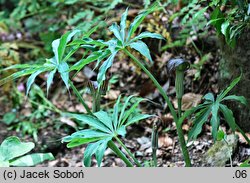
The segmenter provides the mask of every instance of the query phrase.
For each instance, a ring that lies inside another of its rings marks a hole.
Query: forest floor
[[[102,102],[103,108],[112,108],[115,99],[121,94],[137,94],[153,101],[149,103],[142,103],[141,108],[142,112],[158,115],[161,120],[161,125],[159,135],[159,148],[157,152],[158,162],[158,166],[177,167],[182,167],[184,164],[176,132],[176,128],[172,117],[158,92],[153,86],[146,76],[132,64],[128,64],[128,60],[123,62],[115,62],[110,72],[110,76],[114,74],[120,78],[112,86]],[[67,166],[74,167],[78,167],[82,166],[82,159],[85,146],[69,149],[60,142],[62,137],[69,135],[74,132],[76,125],[74,121],[59,116],[55,113],[49,112],[48,116],[42,119],[44,126],[40,126],[37,133],[38,139],[34,152],[52,152],[55,156],[55,160],[37,166],[63,167]],[[218,78],[216,56],[211,55],[213,62],[208,62],[203,66],[201,78],[195,81],[193,79],[194,75],[192,69],[186,73],[185,86],[185,94],[182,108],[185,110],[200,103],[203,95],[209,91],[216,93],[218,92],[217,82]],[[145,166],[149,166],[152,159],[151,138],[151,131],[153,122],[160,119],[148,119],[138,123],[128,128],[128,132],[124,141],[126,145]],[[192,161],[193,166],[203,166],[203,156],[214,143],[211,136],[211,129],[209,125],[205,125],[203,132],[196,141],[188,144],[188,148]],[[84,112],[84,108],[78,103],[75,97],[66,90],[57,90],[58,86],[53,86],[52,91],[49,98],[58,109],[77,112]],[[172,55],[166,52],[162,57],[156,59],[154,74],[159,80],[176,107],[175,92],[173,78],[166,73],[166,62]],[[240,136],[240,140],[238,143],[237,148],[233,155],[233,166],[237,166],[250,155],[250,149],[246,144],[243,137]],[[20,131],[11,130],[7,125],[0,124],[0,141],[9,136],[14,135],[18,136],[24,141],[34,141],[31,135],[25,135]],[[105,153],[104,159],[101,166],[107,167],[120,166],[126,166],[109,148]],[[78,88],[82,87],[87,74],[97,75],[93,72],[89,73],[91,69],[87,68],[84,72],[77,75],[74,80]],[[20,108],[19,115],[24,116],[32,113],[32,107],[28,102],[24,102]],[[1,96],[0,109],[6,109],[0,115],[2,115],[10,110],[6,101],[6,96]],[[185,135],[187,140],[187,133],[190,128],[189,122],[184,122],[183,128]],[[91,96],[84,92],[83,96],[91,107]],[[223,128],[229,133],[231,133],[225,125]],[[92,166],[96,166],[96,161],[94,158]],[[231,166],[229,162],[224,166]],[[186,58],[191,60],[195,58]],[[60,86],[60,83],[55,84]],[[37,123],[37,121],[32,122]]]

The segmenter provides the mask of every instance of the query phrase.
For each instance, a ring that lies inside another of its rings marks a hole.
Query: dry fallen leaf
[[[116,100],[120,94],[120,91],[118,90],[111,90],[113,89],[109,90],[105,97],[104,98],[111,100]]]
[[[173,139],[171,138],[166,134],[163,136],[159,137],[158,142],[159,147],[168,147],[173,145]]]
[[[188,126],[190,125],[184,124],[182,127],[183,130],[187,132],[188,132],[190,127]]]
[[[85,113],[87,112],[85,108],[84,108],[82,104],[77,104],[75,107],[75,108],[78,112]]]
[[[172,117],[171,113],[166,113],[168,114],[165,114],[161,116],[162,122],[164,127],[166,127],[170,124],[172,124],[173,120],[173,115]]]
[[[60,120],[61,122],[66,124],[74,128],[75,128],[78,126],[74,123],[76,122],[74,122],[68,118],[64,117],[61,117]]]
[[[77,74],[73,79],[73,81],[80,83],[81,83],[87,80],[86,76],[82,73],[84,72],[81,72],[77,73]]]
[[[182,110],[187,110],[191,108],[192,107],[193,107],[197,106],[200,102],[202,98],[202,95],[198,94],[191,93],[187,93],[183,95],[182,102]],[[177,109],[178,108],[177,99],[174,99],[173,103],[175,108]]]

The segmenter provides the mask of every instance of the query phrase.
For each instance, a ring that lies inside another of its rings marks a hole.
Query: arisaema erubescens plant
[[[30,75],[27,81],[26,86],[26,94],[28,94],[32,85],[35,81],[36,77],[40,74],[44,73],[48,73],[47,80],[47,95],[50,87],[53,82],[54,77],[57,72],[60,76],[64,83],[67,88],[71,87],[76,94],[88,113],[91,113],[91,111],[81,97],[78,91],[70,80],[69,76],[69,72],[70,66],[68,62],[69,58],[79,49],[80,45],[71,46],[70,48],[66,46],[76,34],[81,32],[78,30],[73,30],[75,31],[65,33],[61,38],[57,39],[52,42],[52,46],[54,55],[55,56],[49,59],[46,59],[45,63],[41,64],[19,64],[8,67],[2,70],[16,69],[20,70],[3,79],[0,80],[0,86],[10,81],[10,80],[14,80],[18,78]],[[93,28],[86,36],[88,36],[95,29]],[[66,50],[67,47],[67,52]]]
[[[228,95],[228,94],[240,80],[241,76],[237,77],[239,78],[234,79],[228,87],[224,90],[215,98],[215,96],[211,93],[207,94],[203,97],[205,101],[201,104],[197,106],[197,107],[190,110],[191,112],[192,113],[196,111],[195,118],[193,122],[193,126],[189,133],[189,140],[195,140],[200,133],[201,133],[203,125],[208,121],[210,122],[212,129],[212,134],[214,141],[217,140],[220,123],[221,118],[224,117],[225,120],[229,126],[232,131],[235,132],[235,130],[239,130],[248,142],[250,144],[249,140],[245,134],[237,124],[234,117],[232,110],[228,108],[228,107],[225,103],[225,102],[230,101],[234,101],[239,102],[244,105],[248,105],[247,102],[246,98],[243,96],[232,95]]]
[[[143,32],[136,36],[134,36],[138,28],[146,16],[155,10],[158,6],[157,0],[149,9],[140,13],[127,28],[126,24],[128,9],[122,14],[120,24],[114,23],[108,28],[113,33],[115,37],[108,41],[98,40],[94,40],[90,38],[80,40],[76,40],[71,43],[71,45],[84,45],[85,47],[89,46],[94,48],[94,51],[85,59],[81,60],[72,66],[70,70],[75,70],[79,71],[87,64],[93,61],[97,60],[97,67],[99,66],[102,60],[106,59],[102,64],[99,69],[97,80],[100,85],[106,78],[105,76],[107,71],[112,65],[114,58],[118,52],[122,52],[129,56],[136,65],[145,72],[152,81],[157,88],[167,104],[173,117],[177,127],[177,130],[186,166],[191,166],[191,163],[183,133],[181,126],[177,123],[178,121],[178,117],[176,112],[166,93],[162,87],[145,65],[144,62],[139,61],[131,52],[130,49],[133,49],[137,51],[151,62],[152,62],[152,58],[148,46],[141,40],[145,38],[149,38],[164,39],[161,35],[154,33],[147,32]]]
[[[27,81],[27,88],[26,93],[28,94],[30,90],[31,85],[34,83],[36,77],[40,74],[46,72],[48,72],[47,85],[47,93],[53,81],[54,76],[56,72],[59,72],[61,77],[65,84],[68,89],[69,87],[69,71],[68,73],[69,67],[67,61],[69,58],[77,49],[73,49],[66,55],[65,56],[65,51],[67,44],[76,33],[81,32],[78,30],[74,30],[76,31],[68,32],[65,34],[59,39],[54,40],[52,44],[53,49],[54,57],[46,60],[47,61],[43,64],[20,64],[8,67],[9,68],[7,68],[3,70],[16,69],[23,69],[20,71],[16,72],[8,77],[3,79],[0,81],[0,85],[1,85],[11,80],[28,75],[30,75]]]
[[[84,166],[91,166],[91,158],[94,153],[97,160],[98,166],[100,166],[105,151],[108,146],[121,158],[123,159],[127,166],[134,166],[117,147],[114,142],[115,139],[125,150],[128,154],[128,156],[134,160],[137,166],[142,166],[139,162],[134,156],[127,148],[120,139],[120,136],[125,136],[126,132],[126,127],[135,123],[139,121],[154,116],[152,115],[134,113],[140,102],[146,99],[137,98],[134,104],[129,108],[129,103],[134,96],[131,96],[126,99],[122,107],[121,107],[121,96],[119,96],[113,109],[113,113],[109,114],[106,112],[101,110],[92,114],[92,115],[67,113],[66,116],[74,118],[79,120],[84,124],[88,124],[90,128],[76,132],[69,136],[63,138],[62,142],[68,142],[67,147],[71,148],[85,144],[88,144],[84,152]]]

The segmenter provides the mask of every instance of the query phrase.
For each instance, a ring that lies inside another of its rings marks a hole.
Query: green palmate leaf
[[[75,70],[79,71],[80,70],[86,65],[99,59],[100,55],[101,57],[103,53],[103,51],[97,51],[95,52],[94,52],[86,58],[84,58],[79,61],[73,65],[70,69],[70,71]]]
[[[105,137],[95,137],[91,138],[75,138],[70,141],[71,142],[67,144],[67,147],[70,148],[76,147],[82,145],[87,144],[89,143],[98,141],[107,138]]]
[[[102,83],[106,78],[106,73],[107,71],[112,65],[114,58],[115,57],[117,52],[113,52],[115,53],[112,53],[106,61],[104,61],[104,62],[101,66],[99,72],[97,76],[97,79],[98,83]]]
[[[62,61],[66,46],[67,46],[67,44],[76,33],[80,32],[79,30],[75,30],[71,32],[68,32],[65,34],[59,39],[57,39],[52,42],[52,46],[56,61],[57,65],[58,64]]]
[[[12,65],[3,69],[3,71],[14,69],[29,69],[27,68],[31,69],[35,69],[36,67],[37,70],[44,67],[42,66],[44,65],[32,64],[33,65],[29,64],[15,64],[17,65]]]
[[[73,40],[69,43],[66,45],[70,47],[73,46],[87,45],[90,43],[86,43],[91,40],[92,42],[92,39],[91,38],[82,38],[84,39],[79,39]],[[84,40],[86,39],[86,41]]]
[[[196,112],[194,111],[196,111],[198,106],[196,107],[192,107],[192,108],[185,111],[181,117],[180,119],[179,117],[178,123],[181,127],[182,125],[182,124],[186,118],[190,116]]]
[[[156,33],[146,32],[142,32],[142,33],[132,39],[131,42],[137,41],[137,40],[145,38],[152,38],[159,39],[163,39],[165,38],[161,35]]]
[[[91,116],[83,114],[78,114],[68,113],[66,114],[68,117],[72,117],[81,121],[82,123],[87,124],[90,126],[103,132],[109,133],[111,132],[109,128],[105,126],[102,122],[95,118]]]
[[[37,69],[24,69],[24,70],[16,72],[9,76],[1,80],[0,81],[0,86],[8,82],[16,79],[21,77],[29,75],[37,71]]]
[[[204,125],[208,118],[211,112],[211,108],[209,107],[207,107],[197,114],[197,116],[193,123],[194,123],[194,125],[190,131],[188,135],[189,142],[191,140],[195,140],[200,133],[201,133],[202,127]]]
[[[54,76],[57,70],[58,69],[55,69],[48,74],[47,83],[47,96],[51,85],[53,81]]]
[[[128,7],[126,10],[122,15],[120,25],[120,31],[121,29],[120,33],[122,41],[122,43],[124,43],[126,34],[126,23],[128,12]]]
[[[60,62],[59,63],[60,56],[59,58],[58,48],[60,43],[60,39],[57,39],[52,42],[52,47],[55,57],[55,59],[58,65]]]
[[[100,167],[104,154],[107,147],[107,144],[109,140],[110,142],[111,138],[108,139],[105,139],[99,146],[95,154],[96,156],[97,163],[99,167]]]
[[[22,143],[19,138],[12,136],[13,137],[9,137],[3,141],[0,147],[0,156],[2,156],[4,161],[8,161],[14,158],[20,157],[21,156],[27,153],[32,150],[35,146],[33,142]]]
[[[62,79],[68,90],[69,86],[69,66],[66,62],[62,61],[58,66],[58,72],[59,72]]]
[[[47,71],[45,69],[41,69],[37,71],[30,75],[30,76],[27,81],[26,86],[27,87],[26,91],[26,95],[28,95],[29,92],[32,84],[34,83],[36,77],[43,72]]]
[[[128,31],[128,35],[126,41],[129,41],[131,37],[137,29],[146,16],[148,15],[155,10],[155,9],[158,5],[158,2],[155,2],[149,9],[140,13],[134,20],[131,24]]]
[[[126,122],[125,126],[128,126],[132,124],[140,121],[141,120],[149,118],[155,116],[153,115],[143,114],[139,114],[135,116],[134,116]]]
[[[138,98],[137,102],[133,104],[131,108],[127,111],[126,111],[122,117],[121,124],[120,122],[119,127],[122,126],[129,117],[132,113],[133,114],[140,103],[141,102],[147,99],[139,98]]]
[[[117,52],[117,46],[118,44],[117,39],[112,39],[110,40],[105,43],[106,45],[107,47],[108,45],[108,48],[112,54],[116,54]]]
[[[123,42],[122,35],[121,37],[120,27],[116,24],[118,23],[113,23],[109,28],[109,30],[113,32],[115,36],[119,41]]]
[[[127,107],[130,106],[129,102],[133,96],[129,96],[126,100],[121,110],[121,114],[119,116],[120,106],[122,105],[120,101],[121,99],[121,94],[117,99],[113,112],[112,117],[109,116],[107,112],[99,111],[93,114],[95,117],[83,114],[74,114],[66,113],[65,116],[68,117],[72,117],[77,119],[84,123],[89,125],[91,129],[82,130],[74,133],[71,135],[63,138],[61,142],[68,142],[67,147],[72,148],[84,144],[90,143],[85,150],[84,155],[84,159],[83,161],[85,166],[91,166],[91,157],[95,154],[99,167],[104,154],[107,147],[107,143],[113,138],[119,136],[117,135],[125,136],[126,132],[126,127],[136,122],[154,116],[152,115],[144,114],[140,114],[135,113],[136,109],[141,101],[146,99],[138,98],[132,106],[127,110]],[[118,124],[119,120],[126,125]]]
[[[99,120],[100,121],[112,131],[114,131],[114,130],[111,117],[108,115],[109,114],[103,111],[99,111],[95,113],[94,112],[94,116],[96,116]]]
[[[118,127],[118,124],[121,122],[118,123],[118,121],[119,108],[121,96],[120,94],[114,106],[114,110],[112,116],[113,124],[115,131]],[[119,120],[120,122],[120,118]],[[120,117],[121,119],[121,116]]]
[[[219,103],[217,102],[215,102],[212,106],[211,110],[212,116],[210,121],[212,128],[212,134],[214,141],[216,140],[217,136],[217,134],[219,126],[219,121],[220,123],[218,115],[219,106]]]
[[[214,141],[216,141],[218,135],[216,134],[218,134],[218,130],[220,122],[220,119],[218,115],[216,116],[212,116],[211,120],[210,121],[212,128],[212,136]]]
[[[111,135],[107,133],[106,133],[96,130],[89,129],[85,129],[85,130],[78,131],[74,133],[69,136],[64,137],[62,140],[62,142],[69,142],[75,138],[92,138],[99,137],[97,138],[107,137]]]
[[[79,46],[84,49],[86,49],[86,51],[92,51],[92,52],[100,50],[101,51],[100,49],[102,49],[102,48],[98,48],[94,45],[88,45],[87,44]]]
[[[229,95],[231,96],[227,96],[222,99],[222,101],[229,100],[237,101],[241,103],[242,103],[242,104],[247,106],[248,104],[248,103],[245,97],[243,96]]]
[[[236,124],[235,119],[233,115],[233,112],[226,106],[222,104],[220,104],[220,110],[223,114],[226,121],[229,125],[233,132],[234,132],[236,128]]]
[[[10,161],[10,165],[12,166],[23,167],[30,166],[34,166],[47,160],[54,160],[54,156],[50,153],[44,153],[46,154],[41,153],[37,153],[35,154],[27,155],[12,161]]]
[[[54,57],[50,58],[51,59],[46,59],[46,63],[42,65],[44,66],[43,67],[45,67],[45,66],[51,68],[57,67],[58,65],[56,61],[55,55]]]
[[[117,134],[122,136],[123,138],[126,134],[126,126],[122,125],[122,126],[118,128],[116,132],[117,132]]]
[[[62,60],[63,61],[67,62],[66,61],[80,48],[80,44],[79,46],[76,46],[72,47],[72,48]]]
[[[221,26],[221,32],[226,38],[227,40],[229,37],[229,29],[230,23],[231,22],[228,21],[224,22]]]
[[[124,103],[120,113],[118,124],[119,125],[120,125],[122,120],[124,116],[124,114],[126,110],[129,105],[130,100],[134,97],[136,96],[134,95],[132,95],[128,97],[125,101],[125,103]],[[118,114],[117,115],[118,117]]]
[[[91,165],[91,158],[93,154],[95,154],[98,149],[100,145],[101,144],[105,141],[103,139],[102,141],[98,141],[94,143],[90,143],[87,147],[84,152],[84,161],[83,161],[85,166],[88,167]]]
[[[147,45],[143,42],[141,41],[135,41],[137,42],[133,42],[129,44],[130,47],[138,51],[139,52],[148,59],[149,59],[150,62],[154,62],[153,61],[151,57],[150,52]]]
[[[104,49],[106,50],[102,50],[102,54],[98,57],[96,65],[94,69],[98,68],[102,60],[103,60],[109,56],[110,54],[110,50],[108,49]]]
[[[210,101],[214,102],[215,98],[214,100],[214,95],[211,93],[207,93],[203,98],[208,101]]]
[[[227,96],[227,95],[232,89],[240,80],[241,76],[232,81],[232,82],[225,90],[221,92],[215,100],[215,98],[212,93],[209,93],[204,96],[205,102],[197,107],[201,109],[198,114],[197,112],[196,118],[194,124],[195,124],[192,130],[190,131],[189,136],[191,139],[197,137],[197,134],[199,134],[201,130],[201,123],[205,123],[205,122],[211,113],[211,118],[210,122],[212,127],[212,135],[214,140],[218,139],[218,130],[220,123],[220,111],[223,115],[225,120],[229,125],[233,132],[235,130],[237,126],[233,113],[227,106],[222,104],[223,101],[231,100],[238,101],[245,105],[247,105],[247,101],[243,96],[239,96],[233,95]],[[200,120],[201,122],[200,124],[198,123]]]
[[[82,40],[78,40],[72,41],[73,42],[68,45],[70,45],[76,43],[76,44],[89,45],[93,45],[99,47],[104,47],[106,46],[106,42],[102,40],[98,39],[100,40],[94,40],[90,38],[83,38]]]
[[[218,99],[221,100],[229,93],[240,80],[241,78],[241,74],[240,76],[233,80],[227,88],[219,94]]]

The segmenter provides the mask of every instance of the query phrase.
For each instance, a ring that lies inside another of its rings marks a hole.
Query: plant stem
[[[178,115],[179,119],[181,116],[182,110],[181,112],[182,103],[182,99],[184,92],[184,86],[183,82],[184,78],[184,72],[185,71],[181,70],[176,69],[175,87],[176,89],[176,96],[178,104]]]
[[[237,123],[236,125],[236,129],[238,129],[245,139],[250,146],[250,141],[246,134],[245,133],[238,125]]]
[[[192,39],[191,38],[191,42],[197,53],[199,54],[200,58],[202,58],[202,53],[201,52],[196,45]]]
[[[87,113],[92,115],[93,114],[87,105],[84,101],[84,100],[81,95],[80,93],[74,85],[72,81],[69,81],[70,86],[73,90],[73,91],[76,95],[78,99],[84,107],[87,112]]]
[[[158,132],[159,126],[158,126],[156,121],[153,125],[152,132],[151,140],[152,148],[152,153],[154,165],[154,167],[157,167],[157,155],[156,155],[158,147]]]
[[[178,135],[184,159],[186,166],[189,167],[191,166],[191,163],[188,151],[186,145],[186,141],[185,141],[181,125],[178,124],[178,118],[173,106],[165,92],[161,85],[158,82],[155,78],[145,66],[135,57],[125,48],[123,49],[128,56],[132,58],[132,59],[148,76],[152,81],[159,91],[160,93],[163,97],[167,104],[174,119],[174,121],[176,125]]]
[[[127,149],[128,148],[124,145],[126,144],[122,144],[124,143],[117,137],[115,137],[115,138],[120,145],[125,149],[129,156],[133,159],[137,166],[142,167],[142,166],[139,162],[130,151],[131,150]]]
[[[93,96],[92,94],[93,102],[92,111],[93,113],[96,112],[100,111],[100,102],[101,98],[99,92],[95,93]]]
[[[156,155],[157,149],[153,149],[152,154],[153,152],[153,157],[154,167],[157,167],[157,156]]]
[[[182,114],[182,108],[181,110],[182,106],[182,98],[177,98],[178,106],[178,117],[181,118]]]
[[[176,125],[177,133],[178,135],[181,147],[183,156],[184,158],[186,168],[187,167],[191,167],[191,165],[192,167],[191,162],[188,150],[187,149],[186,143],[183,133],[182,129],[182,125],[178,123],[178,122],[177,120]]]
[[[133,165],[130,161],[123,153],[115,144],[112,140],[108,142],[108,147],[113,150],[118,157],[121,158],[128,167],[133,167]]]
[[[61,111],[54,106],[55,107],[51,107],[43,105],[32,100],[29,100],[29,102],[37,106],[42,106],[46,109],[53,111],[60,114],[63,112]]]

